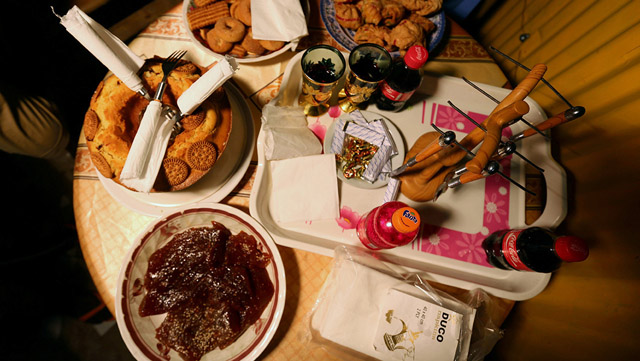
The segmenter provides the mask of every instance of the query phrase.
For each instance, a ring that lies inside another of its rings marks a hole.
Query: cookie
[[[163,160],[163,170],[166,178],[169,184],[173,186],[180,184],[186,180],[189,174],[189,167],[186,162],[181,159],[177,158],[168,158]]]
[[[253,38],[252,34],[252,30],[253,29],[249,28],[241,44],[244,49],[246,49],[247,53],[255,55],[259,55],[263,54],[266,50],[260,43],[259,41]]]
[[[207,170],[213,166],[217,159],[217,152],[216,147],[212,144],[206,141],[199,141],[192,144],[187,151],[186,158],[189,165],[193,168],[199,170]]]
[[[194,114],[187,116],[181,120],[182,126],[184,130],[192,130],[196,128],[204,122],[205,118],[205,114],[203,111],[199,111]]]
[[[229,8],[225,2],[220,1],[201,7],[197,7],[195,8],[187,14],[187,19],[191,30],[195,30],[214,25],[218,19],[230,16]]]
[[[233,43],[224,40],[219,36],[214,28],[207,32],[206,39],[208,45],[214,52],[219,53],[225,53],[232,49]]]
[[[240,21],[247,26],[252,26],[251,9],[251,4],[250,0],[239,0],[232,3],[230,7],[230,16]]]
[[[115,175],[114,174],[109,164],[105,158],[101,154],[96,152],[92,152],[91,155],[91,159],[95,167],[101,175],[102,175],[106,178],[111,178]]]
[[[84,124],[84,132],[86,140],[93,140],[98,130],[100,121],[95,111],[90,109],[85,113]]]

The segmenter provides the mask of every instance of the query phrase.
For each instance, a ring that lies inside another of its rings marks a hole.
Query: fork
[[[166,86],[169,73],[175,68],[179,61],[188,51],[175,51],[168,57],[163,61],[162,65],[163,77],[158,87],[155,95],[154,100],[161,101]]]

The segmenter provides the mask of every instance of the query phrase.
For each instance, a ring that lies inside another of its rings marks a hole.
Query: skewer
[[[448,101],[448,104],[467,119],[477,126],[479,128],[486,132],[487,132],[486,128],[484,126],[473,119],[452,103],[451,101]],[[545,172],[543,171],[545,170],[535,164],[520,153],[516,151],[514,143],[513,154],[515,154],[529,164],[541,172]],[[505,144],[504,142],[500,142],[501,146]]]
[[[499,100],[494,97],[482,89],[474,83],[464,77],[461,77],[464,81],[482,94],[486,96],[497,104],[499,104]],[[546,138],[549,139],[549,137],[541,131],[534,125],[526,120],[523,116],[515,120],[519,120],[523,121],[526,125],[533,129],[541,135]]]
[[[522,190],[536,197],[536,193],[519,184],[518,182],[507,176],[499,170],[496,170],[495,173],[499,174]],[[467,152],[470,156],[476,156],[473,152],[467,149],[454,139],[453,143]],[[434,200],[447,189],[442,190],[442,183],[436,192],[436,196]],[[488,165],[484,169],[491,168],[495,169],[495,164],[493,164],[489,167],[490,163],[498,163],[493,160],[486,164]],[[434,124],[431,124],[433,128],[440,133],[443,134],[445,133]],[[444,181],[447,182],[447,180]]]
[[[557,95],[570,107],[568,108],[573,108],[573,106],[562,94],[558,91],[546,80],[545,80],[543,76],[540,80],[546,85]],[[498,53],[506,58],[523,69],[527,71],[531,71],[532,70],[528,68],[519,62],[492,46],[488,47],[494,51]]]
[[[456,138],[454,131],[448,131],[443,133],[436,139],[428,145],[421,150],[420,152],[410,159],[403,165],[390,172],[389,176],[393,177],[397,176],[401,174],[408,168],[413,166],[419,162],[429,157],[444,148],[452,144],[452,143]]]

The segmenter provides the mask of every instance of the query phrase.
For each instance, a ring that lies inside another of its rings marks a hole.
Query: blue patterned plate
[[[355,31],[350,29],[343,28],[336,19],[336,15],[334,5],[334,0],[321,0],[320,5],[320,10],[322,19],[330,35],[342,46],[349,51],[358,45],[354,40]],[[430,53],[438,45],[444,36],[445,28],[445,18],[443,10],[427,18],[436,25],[436,30],[431,33],[427,49]],[[398,56],[399,52],[391,52],[391,56]]]

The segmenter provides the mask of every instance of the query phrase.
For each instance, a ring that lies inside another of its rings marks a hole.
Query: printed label
[[[399,92],[391,88],[386,82],[387,81],[383,81],[381,85],[381,91],[384,96],[389,99],[393,101],[405,101],[409,99],[415,91],[416,90],[405,93]]]
[[[382,301],[376,334],[373,344],[376,351],[380,353],[380,359],[389,360],[454,360],[461,334],[462,315],[456,312],[394,289],[391,289]]]
[[[517,252],[516,244],[519,234],[524,230],[516,230],[514,231],[509,231],[503,236],[502,247],[503,254],[507,262],[513,267],[518,270],[525,271],[533,271],[523,263],[519,256]]]

